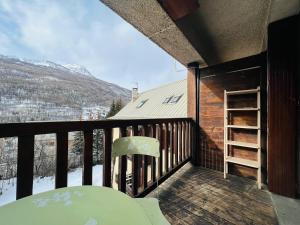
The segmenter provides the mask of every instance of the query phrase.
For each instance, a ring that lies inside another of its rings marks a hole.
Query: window
[[[171,104],[175,104],[180,100],[183,95],[183,94],[176,96],[172,97],[172,99],[168,102]]]
[[[142,100],[136,107],[137,108],[141,108],[148,100],[147,98],[146,100]]]
[[[163,104],[168,104],[173,97],[174,96],[172,96],[165,98],[165,100],[163,102]]]

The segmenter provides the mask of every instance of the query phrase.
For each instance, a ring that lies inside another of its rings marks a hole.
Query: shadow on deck
[[[187,164],[172,176],[159,187],[159,196],[160,206],[166,217],[172,225],[187,224],[206,224],[278,224],[277,219],[272,204],[269,192],[265,190],[258,190],[255,181],[234,176],[230,176],[227,180],[223,179],[223,173],[200,167],[194,167],[190,164]],[[149,195],[156,197],[157,189]]]

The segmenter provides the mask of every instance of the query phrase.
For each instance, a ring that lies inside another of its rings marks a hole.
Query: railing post
[[[170,170],[172,170],[174,166],[174,128],[173,123],[170,123]]]
[[[183,156],[182,147],[182,123],[180,122],[178,122],[178,127],[179,133],[178,131],[179,135],[178,140],[179,140],[178,144],[179,152],[179,162],[181,163],[183,161],[183,157],[181,156]]]
[[[31,135],[27,136],[19,136],[18,139],[18,143],[17,174],[17,183],[16,198],[19,199],[27,196],[32,195],[33,183],[33,174],[34,152],[34,135]]]
[[[186,133],[185,138],[185,159],[189,158],[188,157],[188,137],[189,139],[188,133],[189,135],[188,128],[188,124],[189,123],[185,122],[185,129]]]
[[[151,175],[152,182],[155,182],[156,180],[156,158],[154,157],[152,157],[151,173]],[[157,127],[155,123],[152,127],[152,137],[155,138],[156,138],[156,135],[157,131],[156,133]]]
[[[57,142],[56,151],[56,167],[55,184],[55,188],[58,188],[67,187],[67,182],[68,162],[68,133],[66,132],[59,132],[61,133],[56,133],[56,144]]]
[[[164,160],[165,164],[165,173],[167,173],[169,169],[169,150],[168,152],[169,148],[169,130],[168,123],[165,123],[164,138],[164,142],[165,158]]]
[[[161,124],[159,124],[159,134],[158,138],[160,145],[160,155],[158,165],[158,177],[162,177],[163,173],[163,142],[162,144],[163,136],[163,125]]]
[[[177,167],[178,163],[178,127],[176,121],[174,124],[174,146],[175,160],[175,164]]]
[[[188,122],[189,132],[188,147],[188,153],[189,157],[191,157],[192,147],[192,128],[191,121]]]
[[[191,156],[190,152],[191,148],[191,124],[189,120],[187,123],[188,132],[187,145],[187,157],[190,157]]]
[[[186,158],[186,150],[185,148],[186,144],[185,146],[186,142],[186,131],[185,122],[182,122],[182,146],[183,158],[183,162]]]
[[[139,159],[138,155],[133,155],[132,158],[132,195],[135,196],[138,194],[139,180],[140,169],[139,166]],[[138,136],[138,125],[134,125],[136,126],[133,126],[133,136]]]
[[[84,154],[83,173],[83,177],[82,181],[83,185],[92,185],[92,173],[93,153],[93,132],[92,130],[90,131],[84,131]]]
[[[149,160],[149,156],[144,155],[143,172],[143,183],[144,189],[146,189],[148,185],[148,168]],[[145,136],[149,137],[151,130],[150,132],[151,127],[149,125],[145,125],[147,126],[144,126],[145,134]]]
[[[121,192],[126,193],[126,180],[127,162],[127,157],[126,155],[119,157],[119,175],[118,188]],[[126,137],[127,135],[127,128],[125,127],[121,127],[120,130],[121,137]]]
[[[105,132],[104,147],[105,145],[104,152],[104,157],[103,176],[103,186],[107,187],[111,187],[112,186],[111,181],[111,162],[112,142],[112,130],[111,128],[107,128],[106,127]]]

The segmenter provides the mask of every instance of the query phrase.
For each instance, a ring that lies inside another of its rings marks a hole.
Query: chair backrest
[[[123,137],[116,140],[114,142],[112,146],[112,157],[115,157],[125,155],[129,155],[138,154],[152,156],[158,158],[160,157],[159,145],[159,141],[157,139],[148,137],[138,136],[132,136],[128,137]]]

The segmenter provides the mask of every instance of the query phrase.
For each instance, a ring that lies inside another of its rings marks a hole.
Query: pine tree
[[[123,107],[123,103],[121,99],[116,100],[118,101],[113,100],[112,105],[111,103],[110,109],[106,117],[107,118],[111,117],[117,114]]]
[[[77,154],[81,154],[83,152],[84,144],[84,135],[82,131],[79,131],[75,133],[74,137],[74,141],[72,151]],[[83,119],[82,114],[80,117],[80,121],[84,120]]]
[[[107,115],[107,118],[111,117],[115,115],[116,107],[115,100],[113,100],[112,105],[111,103],[110,109]]]
[[[104,132],[102,129],[98,129],[93,131],[93,164],[102,164],[103,162],[104,144]],[[100,111],[97,116],[97,120],[100,120],[101,118],[101,116]]]
[[[96,129],[98,130],[94,130],[93,135],[93,164],[102,164],[103,162],[104,143],[104,133],[102,129]]]
[[[83,152],[84,142],[84,136],[82,131],[79,131],[75,133],[74,137],[74,141],[72,151],[77,154],[81,154]]]
[[[117,100],[115,108],[115,114],[119,112],[123,107],[122,99],[121,98]]]

